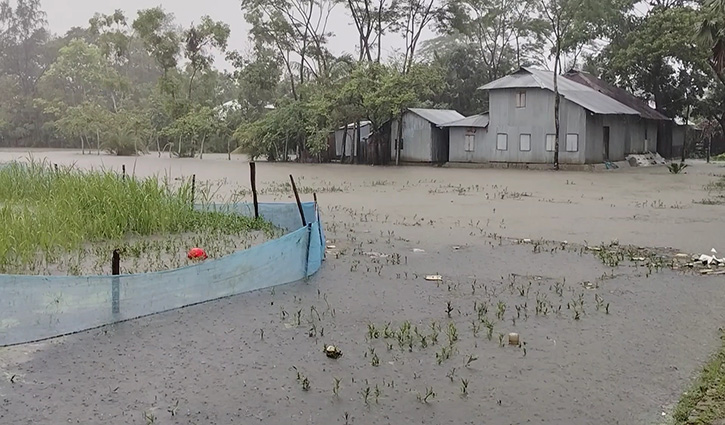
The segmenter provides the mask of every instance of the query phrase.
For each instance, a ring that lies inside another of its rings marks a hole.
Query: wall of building
[[[486,149],[483,143],[486,143],[487,133],[487,128],[475,128],[453,127],[449,129],[449,162],[474,163],[484,163],[491,160],[485,156]],[[467,135],[473,138],[472,142],[469,146],[466,139]]]
[[[418,115],[408,111],[403,117],[403,138],[402,148],[400,154],[400,161],[405,162],[432,162],[432,124]],[[398,137],[398,121],[394,119],[391,126],[391,160],[395,162],[396,154],[396,141]]]
[[[356,144],[356,131],[354,127],[347,129],[347,136],[345,144],[345,157],[357,156],[357,151],[355,150]],[[336,155],[338,158],[342,156],[343,150],[343,141],[345,130],[343,129],[338,129],[335,133],[335,145]],[[371,130],[371,125],[362,125],[360,129],[361,148],[364,148],[366,139],[369,137]]]
[[[503,90],[493,90],[489,93],[490,115],[490,124],[482,143],[476,146],[475,158],[495,162],[553,163],[554,152],[546,149],[547,134],[555,134],[554,113],[554,93],[543,89],[526,89],[526,106],[521,108],[517,108],[517,97],[518,89],[507,89]],[[585,162],[585,152],[588,136],[586,132],[587,110],[563,98],[560,105],[560,148],[559,157],[560,163],[580,164]],[[566,138],[569,133],[578,135],[578,149],[572,152],[566,151]],[[530,134],[530,150],[520,150],[520,134]],[[497,149],[498,134],[507,134],[508,148],[504,150]]]
[[[653,120],[646,121],[647,128],[648,128],[644,152],[653,152],[653,153],[657,151],[657,142],[659,135],[659,125],[658,121]]]
[[[597,163],[605,161],[604,134],[603,127],[608,126],[610,130],[609,151],[608,161],[623,161],[628,154],[647,152],[649,147],[656,147],[657,127],[656,122],[633,116],[617,115],[608,115],[604,116],[588,114],[587,119],[587,132],[586,163]]]
[[[681,158],[683,150],[687,136],[687,126],[683,125],[676,125],[673,127],[672,148],[672,154],[673,158]]]

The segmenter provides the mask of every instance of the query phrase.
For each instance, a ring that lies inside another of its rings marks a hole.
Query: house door
[[[610,127],[608,126],[604,126],[603,129],[603,135],[604,155],[604,159],[605,161],[609,161],[610,157]]]
[[[472,162],[475,143],[475,134],[467,133],[465,136],[464,144],[465,156],[467,162]]]

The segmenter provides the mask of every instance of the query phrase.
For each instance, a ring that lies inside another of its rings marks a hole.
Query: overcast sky
[[[43,9],[47,12],[49,25],[52,32],[61,35],[74,26],[87,26],[89,18],[96,12],[109,14],[118,9],[122,9],[131,20],[135,19],[138,10],[160,6],[175,16],[177,24],[187,27],[194,21],[198,22],[201,16],[208,15],[213,19],[223,21],[230,25],[232,31],[229,44],[230,49],[245,51],[249,48],[248,33],[249,25],[245,22],[239,0],[120,0],[42,0]],[[329,46],[333,53],[338,54],[345,52],[354,53],[356,44],[357,32],[343,5],[338,5],[333,12],[327,28],[336,35],[330,40]],[[391,53],[393,49],[405,47],[399,36],[388,36],[383,45],[384,52]]]

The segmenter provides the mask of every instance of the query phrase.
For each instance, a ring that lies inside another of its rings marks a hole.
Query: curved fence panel
[[[294,282],[310,276],[319,270],[324,256],[325,240],[315,203],[304,203],[303,208],[307,225],[303,227],[297,204],[259,204],[260,215],[275,225],[290,232],[282,237],[221,258],[178,269],[153,273],[113,276],[42,276],[0,275],[0,346],[31,342],[77,332],[101,326],[242,293]],[[205,206],[201,208],[253,216],[252,205],[237,204]]]

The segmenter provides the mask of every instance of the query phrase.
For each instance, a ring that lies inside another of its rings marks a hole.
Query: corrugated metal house
[[[391,123],[391,159],[396,160],[396,148],[400,147],[400,162],[407,162],[442,163],[448,162],[449,138],[448,128],[440,128],[444,124],[456,120],[464,118],[462,114],[454,110],[429,109],[411,108],[404,113],[402,119],[402,140],[398,143],[399,136],[398,121],[394,119]]]
[[[357,123],[351,123],[346,126],[341,127],[335,131],[335,148],[336,158],[341,159],[343,155],[347,158],[357,158],[366,148],[365,146],[370,134],[372,130],[370,121],[361,121],[359,124],[359,139],[358,136]],[[346,131],[348,135],[344,135]],[[343,146],[343,140],[345,141]],[[358,144],[358,140],[361,142]]]
[[[472,162],[552,163],[555,143],[553,72],[525,67],[513,74],[492,82],[481,88],[489,92],[489,123],[482,127],[466,127],[449,121],[441,126],[451,129],[451,161]],[[577,81],[585,74],[577,73],[559,77],[559,91],[561,96],[559,161],[563,164],[581,164],[623,160],[627,154],[655,151],[657,146],[657,129],[659,121],[669,120],[630,94],[627,100],[628,105],[606,94],[604,88],[596,89]],[[590,85],[600,84],[596,80],[587,80]],[[617,97],[624,98],[620,92]]]
[[[476,115],[444,124],[441,127],[449,129],[449,162],[465,162],[470,163],[483,162],[487,162],[486,154],[486,150],[482,148],[485,144],[487,136],[489,121],[489,113]],[[479,149],[475,149],[478,145]]]

